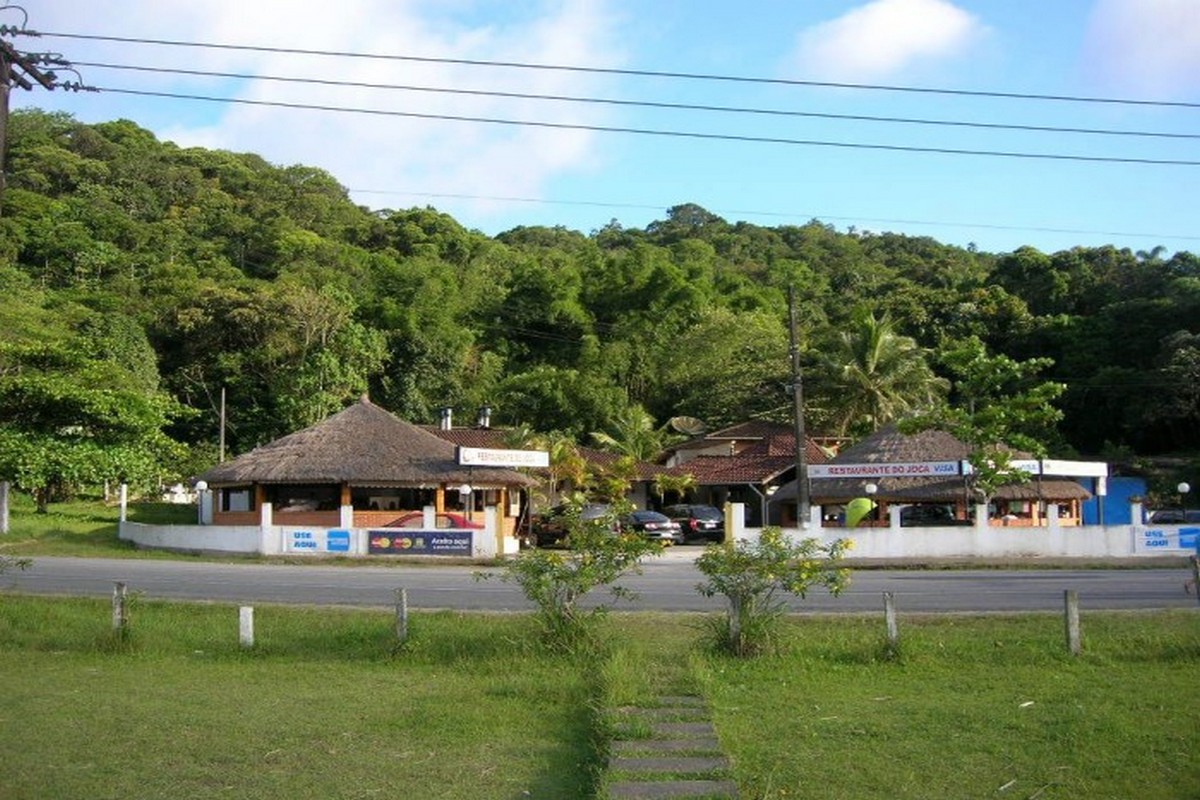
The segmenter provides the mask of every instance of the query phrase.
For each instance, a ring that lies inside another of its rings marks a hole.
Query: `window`
[[[436,504],[436,491],[431,489],[404,487],[358,487],[352,489],[352,507],[357,510],[419,510]]]
[[[290,485],[268,486],[265,491],[267,502],[271,503],[276,511],[285,512],[321,511],[336,510],[340,504],[340,486],[331,485]]]
[[[251,488],[241,487],[243,488],[224,488],[220,490],[220,511],[225,512],[245,512],[255,510],[254,503],[254,494]]]

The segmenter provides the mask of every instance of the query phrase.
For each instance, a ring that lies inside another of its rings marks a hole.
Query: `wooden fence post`
[[[408,615],[407,590],[403,588],[395,589],[396,603],[396,619],[395,626],[397,641],[401,645],[407,641],[408,635]]]
[[[127,605],[127,587],[125,583],[119,581],[114,583],[114,587],[112,603],[112,624],[114,632],[120,635],[124,635],[128,624]]]
[[[1065,606],[1065,621],[1067,642],[1069,650],[1074,657],[1081,654],[1081,638],[1078,594],[1076,590],[1066,590],[1064,594]]]
[[[899,653],[900,638],[893,593],[884,591],[883,595],[888,647],[892,653]]]
[[[239,637],[240,645],[244,648],[253,648],[255,643],[254,630],[254,608],[251,606],[241,606],[239,610]]]

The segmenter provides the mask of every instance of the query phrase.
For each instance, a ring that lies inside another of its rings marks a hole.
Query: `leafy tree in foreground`
[[[753,657],[774,646],[777,624],[785,609],[785,602],[779,593],[788,593],[804,598],[811,587],[822,586],[837,596],[849,583],[849,572],[838,563],[851,544],[849,540],[841,539],[823,545],[813,537],[796,542],[788,540],[777,526],[763,529],[758,540],[708,545],[696,562],[697,567],[708,579],[696,587],[703,596],[710,597],[721,595],[727,599],[727,614],[714,625],[713,633],[718,648],[738,657]]]
[[[1040,380],[1036,375],[1053,363],[1048,359],[1015,360],[1002,355],[991,355],[978,339],[972,338],[944,355],[945,364],[954,374],[955,405],[905,421],[900,428],[907,432],[933,427],[949,432],[972,447],[969,459],[973,468],[972,483],[985,504],[1000,486],[1029,480],[1028,473],[1010,468],[1014,451],[1023,451],[1035,457],[1045,456],[1050,445],[1058,442],[1057,425],[1063,413],[1052,404],[1066,389],[1064,384]]]
[[[183,447],[163,434],[162,429],[182,409],[165,394],[131,388],[135,381],[115,363],[88,357],[66,346],[6,344],[0,348],[0,474],[12,480],[18,488],[33,493],[39,512],[45,512],[49,502],[83,484],[94,484],[109,480],[133,483],[154,483],[167,468],[166,462],[182,454]]]

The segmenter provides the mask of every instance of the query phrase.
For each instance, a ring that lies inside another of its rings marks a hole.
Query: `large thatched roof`
[[[910,435],[902,434],[893,426],[887,426],[842,451],[829,464],[858,464],[960,461],[968,457],[972,448],[946,431],[928,430]],[[876,499],[889,502],[954,502],[967,500],[965,479],[957,476],[952,478],[926,477],[893,477],[868,479],[877,486]],[[1068,479],[1042,477],[1026,483],[1003,486],[993,496],[998,499],[1049,500],[1085,499],[1092,496],[1081,484]],[[840,503],[865,494],[864,488],[868,480],[860,478],[846,479],[812,479],[811,492],[813,503]],[[795,482],[782,486],[771,500],[794,499],[796,494]],[[1013,453],[1016,458],[1026,458],[1025,454]]]
[[[459,466],[456,462],[456,445],[402,420],[364,399],[312,427],[286,436],[209,470],[199,477],[213,486],[255,483],[344,483],[356,485],[427,485],[470,483],[474,486],[527,486],[535,481],[514,470]]]

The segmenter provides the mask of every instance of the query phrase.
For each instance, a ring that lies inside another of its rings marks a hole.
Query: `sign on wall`
[[[945,477],[960,475],[960,465],[958,461],[940,461],[932,462],[861,463],[857,464],[820,464],[808,466],[808,478],[874,478],[897,477]]]
[[[422,531],[370,530],[368,534],[368,554],[414,555],[443,555],[468,556],[472,555],[473,535],[472,531]]]
[[[1135,527],[1135,552],[1160,552],[1166,554],[1175,554],[1181,551],[1185,553],[1197,553],[1197,542],[1200,537],[1200,528],[1194,527],[1151,527],[1139,528]]]
[[[468,466],[484,466],[514,468],[519,467],[549,467],[549,455],[548,451],[530,450],[507,450],[464,447],[460,446],[458,450],[458,464]]]
[[[350,553],[351,535],[348,529],[316,530],[292,530],[284,532],[285,546],[288,551],[302,553],[306,552],[313,553],[325,552],[334,553]]]

